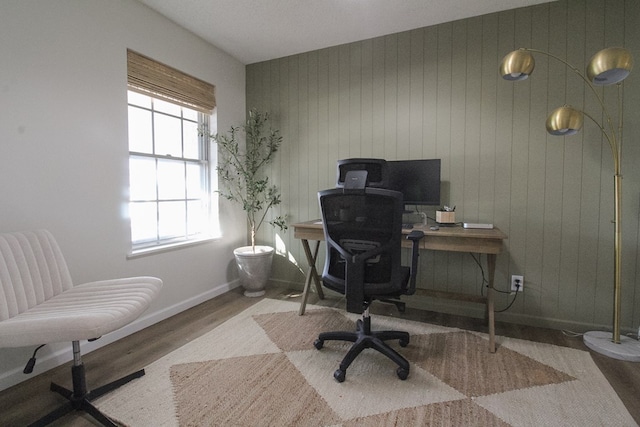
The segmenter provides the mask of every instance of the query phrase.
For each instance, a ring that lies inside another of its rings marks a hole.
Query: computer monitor
[[[403,195],[405,205],[427,205],[436,206],[440,205],[441,173],[441,159],[422,159],[420,160],[405,160],[387,161],[387,167],[389,175],[389,188],[393,190],[400,191]]]
[[[386,161],[384,159],[362,158],[350,158],[346,159],[338,160],[337,165],[337,187],[344,187],[345,184],[346,174],[351,171],[367,171],[367,186],[371,187],[388,188],[389,179]]]

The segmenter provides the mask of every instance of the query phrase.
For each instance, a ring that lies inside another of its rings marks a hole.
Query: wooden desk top
[[[466,229],[461,226],[444,227],[442,226],[437,230],[432,230],[427,226],[416,226],[412,229],[403,229],[403,234],[408,234],[413,230],[419,230],[425,233],[425,238],[420,241],[420,249],[466,252],[488,253],[495,254],[500,253],[502,249],[502,241],[508,238],[506,234],[497,228],[489,229]],[[293,224],[295,238],[309,240],[324,240],[324,235],[321,219],[314,220]],[[410,242],[407,242],[407,246],[410,246]]]

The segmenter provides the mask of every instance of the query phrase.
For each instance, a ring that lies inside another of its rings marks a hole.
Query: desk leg
[[[319,298],[324,300],[324,296],[316,268],[316,262],[320,244],[320,241],[316,241],[313,254],[309,245],[308,240],[302,238],[302,243],[309,267],[307,273],[303,293],[301,304],[299,310],[299,315],[304,315],[305,310],[312,279],[314,281]]]
[[[491,353],[495,353],[496,349],[495,342],[495,323],[494,300],[494,282],[496,262],[496,254],[487,254],[488,278],[487,301],[488,320],[489,332],[489,349]]]

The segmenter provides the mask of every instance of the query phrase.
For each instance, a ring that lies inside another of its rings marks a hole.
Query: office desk
[[[489,348],[491,353],[495,352],[494,300],[494,279],[497,253],[501,253],[503,242],[508,236],[498,229],[465,229],[457,225],[456,227],[442,227],[438,230],[431,230],[427,227],[415,227],[414,229],[423,231],[426,235],[420,242],[419,249],[430,250],[478,253],[487,255],[488,288],[486,297],[473,295],[421,289],[417,289],[416,293],[421,295],[474,302],[486,304],[489,332]],[[324,298],[320,279],[316,267],[317,258],[320,242],[324,240],[324,233],[321,220],[314,220],[293,224],[294,237],[301,240],[309,266],[306,277],[302,300],[299,312],[300,316],[304,314],[312,280],[313,281],[320,299]],[[403,246],[411,247],[410,241],[403,239]],[[312,249],[308,241],[314,241],[316,245]],[[403,234],[407,234],[412,230],[403,230]]]

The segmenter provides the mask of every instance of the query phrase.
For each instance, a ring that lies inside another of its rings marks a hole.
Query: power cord
[[[517,298],[519,291],[520,286],[517,282],[515,286],[516,288],[516,290],[514,296],[512,300],[507,307],[501,310],[495,310],[496,313],[498,313],[506,311],[511,307]]]
[[[484,269],[479,259],[477,258],[476,257],[474,253],[469,253],[480,269],[482,277],[481,288],[481,295],[484,296],[484,287],[489,285],[488,284],[488,280],[486,279]]]
[[[481,288],[481,296],[484,296],[484,288],[489,286],[488,285],[488,280],[486,279],[484,269],[479,259],[477,258],[476,257],[474,253],[469,253],[480,269],[482,277]],[[497,290],[494,286],[494,291],[500,293],[509,294],[512,292],[508,291],[505,291],[498,289]]]
[[[561,332],[566,336],[574,338],[581,337],[585,334],[562,329]]]
[[[484,288],[488,286],[488,280],[486,279],[484,269],[479,259],[475,255],[474,253],[470,253],[471,256],[476,263],[480,269],[482,277],[481,288],[481,296],[484,296]],[[516,291],[513,298],[506,308],[499,310],[494,310],[494,312],[498,313],[506,311],[511,308],[515,301],[519,293]],[[506,291],[498,289],[497,290],[494,286],[493,290],[498,293],[507,294],[511,294],[511,291]],[[516,285],[517,290],[519,290],[520,286],[521,285],[517,284]]]

